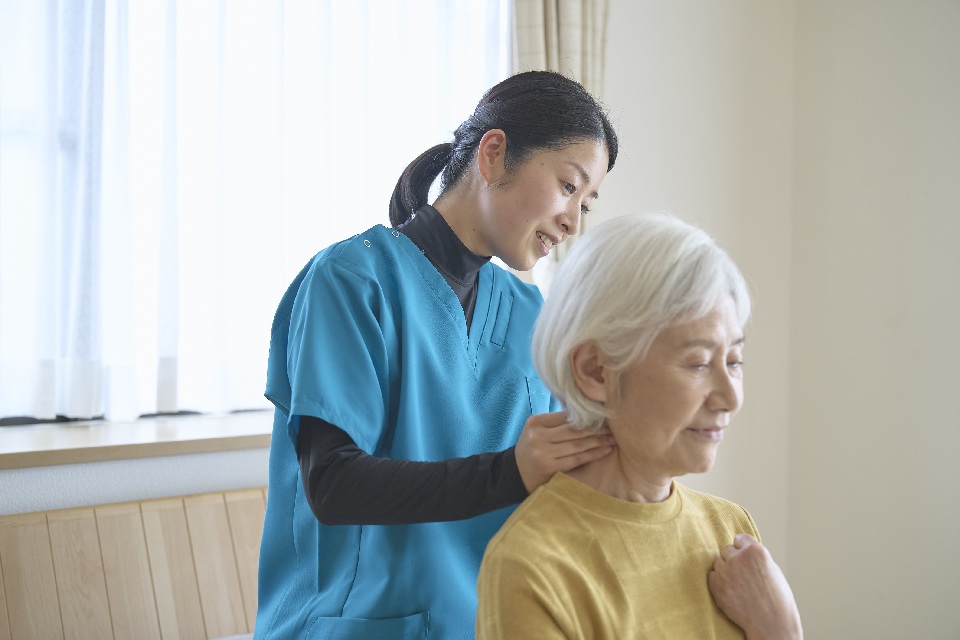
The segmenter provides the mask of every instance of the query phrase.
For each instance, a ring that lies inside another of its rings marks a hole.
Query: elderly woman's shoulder
[[[749,533],[758,537],[757,529],[752,517],[744,507],[730,500],[688,487],[679,483],[675,483],[675,487],[679,494],[683,505],[683,511],[687,516],[699,519],[704,519],[735,528],[739,532]]]
[[[592,539],[593,529],[583,515],[582,508],[576,501],[572,501],[563,496],[561,484],[576,482],[558,473],[554,478],[536,489],[520,504],[490,541],[487,547],[487,555],[497,553],[511,555],[539,554],[548,549],[559,549],[558,544],[550,544],[546,540],[556,538],[555,543],[561,540],[565,543],[575,539]]]

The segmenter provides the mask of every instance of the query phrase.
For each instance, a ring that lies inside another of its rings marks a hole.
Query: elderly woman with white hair
[[[536,325],[532,351],[538,373],[563,406],[572,424],[586,431],[611,433],[618,444],[614,454],[554,477],[525,500],[488,545],[479,573],[477,638],[631,638],[802,638],[797,605],[782,572],[762,545],[753,519],[742,506],[686,487],[675,480],[678,476],[707,471],[713,466],[721,439],[742,405],[744,328],[752,308],[740,270],[706,233],[667,214],[638,214],[616,217],[585,234],[560,266]]]

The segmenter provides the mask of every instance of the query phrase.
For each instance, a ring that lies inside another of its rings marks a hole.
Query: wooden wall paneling
[[[19,640],[40,640],[63,639],[63,632],[59,609],[57,588],[45,513],[20,514],[0,517],[0,565],[3,569],[4,589],[10,636]]]
[[[227,513],[223,494],[203,494],[184,498],[187,520],[194,553],[200,597],[207,632],[211,637],[224,636],[248,632],[247,624],[239,582],[239,578]]]
[[[78,508],[47,512],[47,518],[49,535],[59,597],[63,634],[66,640],[82,640],[88,638],[109,639],[114,638],[96,520],[93,508]]]
[[[138,502],[95,507],[95,511],[100,537],[107,591],[111,607],[115,637],[119,639],[160,640],[160,630],[140,507]]]
[[[180,497],[147,501],[140,503],[161,631],[164,640],[202,640],[207,638],[200,602],[193,552],[190,540],[183,501]]]
[[[3,578],[2,561],[0,561],[0,640],[10,640],[12,638],[7,610],[6,599],[3,583]],[[2,528],[2,523],[0,523],[0,528]]]
[[[241,592],[249,631],[254,629],[257,607],[257,587],[259,552],[262,533],[265,504],[262,489],[225,492],[225,498],[238,569]]]

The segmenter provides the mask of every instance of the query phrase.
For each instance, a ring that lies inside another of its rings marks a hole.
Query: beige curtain
[[[541,69],[556,71],[578,81],[599,100],[602,96],[604,80],[608,0],[514,0],[513,72]],[[556,266],[573,244],[574,237],[555,249],[549,258],[541,261],[526,280],[536,282],[546,294]],[[586,230],[589,220],[583,219],[581,232]]]
[[[608,0],[514,0],[515,71],[542,69],[557,71],[579,81],[597,98],[601,97],[604,79],[606,28],[608,13]]]

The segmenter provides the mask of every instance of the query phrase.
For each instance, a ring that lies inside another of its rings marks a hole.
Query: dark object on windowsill
[[[54,419],[40,419],[24,416],[13,416],[0,418],[0,427],[7,426],[16,426],[57,423],[83,422],[97,420],[102,420],[103,416],[82,419],[78,418],[69,418],[58,414]]]
[[[104,415],[88,418],[70,418],[62,415],[58,415],[53,419],[39,419],[31,417],[17,416],[0,418],[0,427],[5,426],[21,426],[54,423],[91,422],[104,420]],[[174,412],[141,414],[138,418],[151,418],[187,415],[200,415],[202,412],[194,411],[180,411]]]

